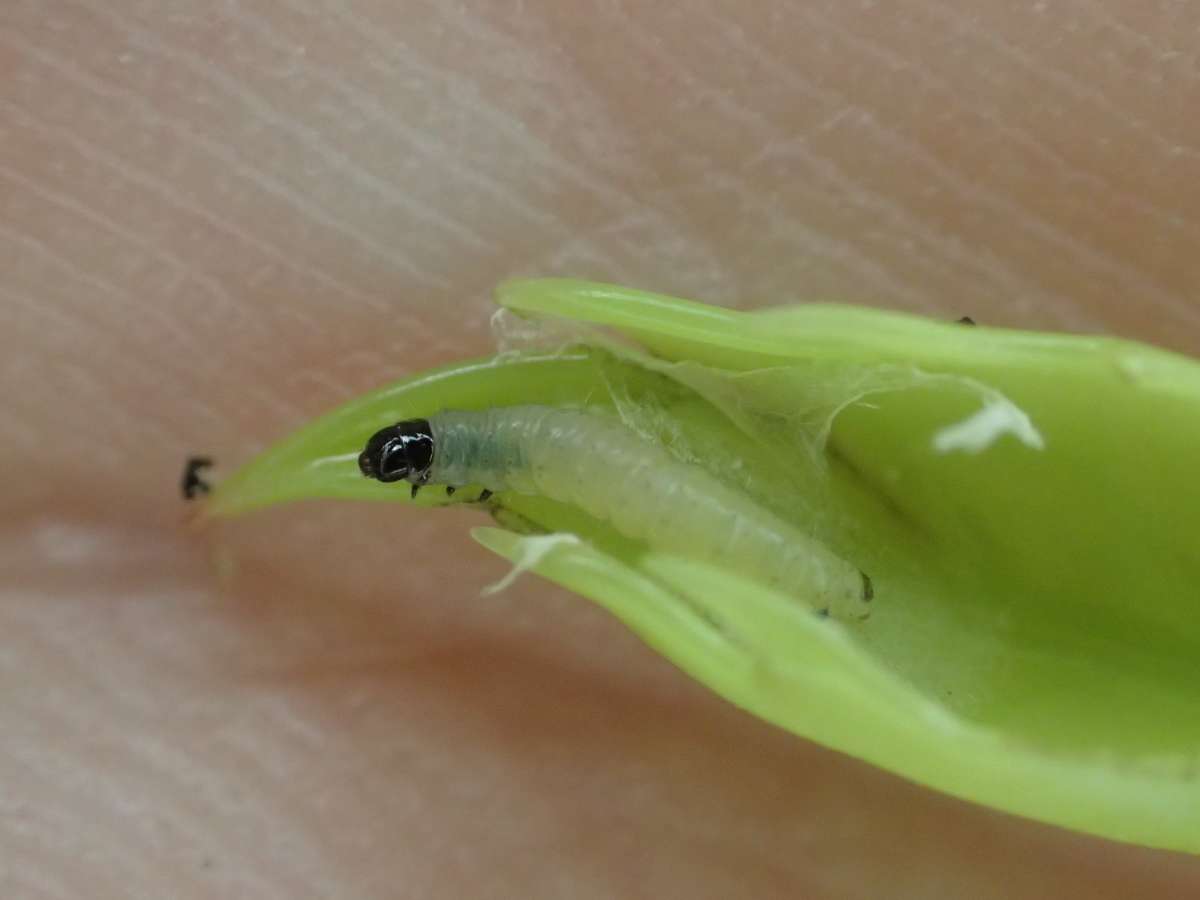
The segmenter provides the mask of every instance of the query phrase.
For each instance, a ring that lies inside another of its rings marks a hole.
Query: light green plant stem
[[[533,570],[601,603],[692,676],[763,719],[928,785],[1005,810],[1116,839],[1200,853],[1200,587],[1200,365],[1173,354],[1119,340],[974,328],[885,312],[826,305],[741,313],[606,285],[554,280],[502,285],[499,302],[518,313],[602,326],[639,343],[645,353],[589,337],[592,346],[545,353],[525,352],[425,373],[357,400],[284,439],[217,487],[205,511],[219,517],[308,496],[408,501],[408,492],[360,478],[353,458],[377,427],[444,409],[533,403],[606,406],[648,439],[723,477],[870,572],[875,582],[874,614],[862,627],[845,627],[804,614],[802,605],[727,571],[712,570],[624,539],[605,524],[547,498],[503,495],[505,514],[544,531],[573,533],[583,540],[544,544]],[[515,561],[530,561],[525,537],[490,527],[475,532],[482,544]]]

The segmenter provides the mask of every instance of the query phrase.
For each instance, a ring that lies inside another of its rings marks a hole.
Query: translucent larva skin
[[[515,406],[476,411],[445,411],[428,418],[434,449],[428,482],[457,486],[476,483],[494,492],[509,491],[541,495],[578,506],[596,518],[610,522],[624,536],[648,541],[657,548],[723,565],[801,598],[818,611],[848,621],[867,617],[872,590],[867,577],[824,545],[722,483],[700,467],[677,460],[659,446],[647,442],[615,418],[581,411],[539,406]]]

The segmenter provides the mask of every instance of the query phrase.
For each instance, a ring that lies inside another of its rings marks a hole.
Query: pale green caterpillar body
[[[478,484],[493,494],[506,491],[543,496],[577,506],[595,518],[608,522],[620,533],[657,549],[729,568],[802,599],[817,612],[844,620],[866,619],[873,590],[869,577],[826,546],[698,466],[679,460],[662,447],[646,440],[614,417],[575,409],[528,405],[469,411],[442,411],[424,420],[410,420],[377,432],[359,459],[363,473],[383,481],[407,480],[415,486],[440,483],[451,488]]]

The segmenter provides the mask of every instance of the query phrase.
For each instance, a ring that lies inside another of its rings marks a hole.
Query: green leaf
[[[768,721],[933,787],[1008,811],[1121,840],[1200,853],[1200,478],[1200,366],[1186,358],[1120,340],[975,328],[892,313],[822,304],[746,314],[607,285],[554,280],[510,283],[499,290],[500,304],[524,316],[574,321],[580,344],[551,352],[521,352],[439,370],[368,395],[300,430],[221,484],[208,502],[209,515],[229,515],[306,496],[408,501],[408,492],[360,478],[353,460],[368,436],[384,424],[445,409],[533,403],[605,406],[650,440],[726,479],[870,573],[876,586],[872,619],[854,627],[815,618],[796,598],[779,595],[746,578],[626,540],[608,525],[549,498],[502,494],[498,520],[518,530],[578,535],[581,541],[541,540],[494,528],[475,531],[491,550],[597,601],[689,673],[731,701]],[[637,342],[642,351],[587,330],[595,326]]]

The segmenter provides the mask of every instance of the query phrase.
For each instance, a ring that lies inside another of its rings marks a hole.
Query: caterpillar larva
[[[490,492],[509,491],[541,495],[578,506],[594,517],[610,522],[620,533],[671,552],[723,565],[805,599],[816,611],[843,619],[865,619],[873,593],[870,578],[822,544],[719,481],[700,467],[677,460],[661,447],[647,442],[615,418],[576,410],[543,406],[514,406],[475,411],[443,411],[427,419],[405,420],[372,435],[358,461],[363,474],[383,482],[408,481],[414,494],[422,484],[444,484],[449,492],[459,485],[478,484]]]

